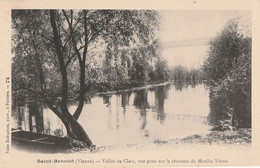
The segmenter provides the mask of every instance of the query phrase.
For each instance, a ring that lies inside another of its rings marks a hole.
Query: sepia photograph
[[[77,148],[75,152],[92,151],[102,152],[114,148],[118,148],[122,145],[144,146],[154,144],[180,145],[184,143],[207,144],[234,144],[250,146],[251,140],[251,16],[249,11],[166,11],[144,10],[12,10],[12,122],[12,141],[13,145],[37,152],[67,152]]]
[[[10,38],[10,76],[5,76],[5,118],[6,122],[4,135],[5,139],[4,151],[10,156],[24,156],[21,160],[31,160],[31,164],[38,166],[83,166],[119,167],[204,166],[252,165],[244,160],[249,158],[253,160],[255,156],[249,153],[256,148],[252,136],[253,132],[252,89],[252,61],[253,13],[250,9],[180,9],[84,8],[70,8],[16,8],[10,9]],[[236,162],[229,158],[239,155],[245,159]],[[223,151],[231,152],[227,158]],[[194,5],[199,1],[191,1]]]

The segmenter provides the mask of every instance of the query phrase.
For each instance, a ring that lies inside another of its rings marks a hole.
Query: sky
[[[163,46],[162,55],[167,61],[170,66],[183,65],[189,68],[198,68],[203,64],[203,60],[207,57],[207,53],[209,48],[208,41],[220,33],[227,21],[232,18],[237,17],[241,18],[241,22],[247,23],[251,22],[251,11],[226,11],[220,10],[216,11],[212,10],[182,10],[170,11],[166,10],[164,11],[159,11],[161,18],[161,27],[159,35]],[[199,41],[194,46],[194,42]]]

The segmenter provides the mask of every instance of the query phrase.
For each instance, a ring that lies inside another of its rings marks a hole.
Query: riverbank
[[[204,134],[200,135],[196,134],[179,140],[179,139],[170,140],[168,143],[183,144],[206,144],[213,145],[211,144],[222,145],[226,145],[230,144],[235,145],[233,144],[246,145],[251,144],[252,133],[251,129],[246,128],[242,128],[234,131],[228,130],[230,131],[213,131],[208,134]],[[153,142],[156,143],[160,143],[162,142],[158,141]],[[163,142],[162,143],[166,143],[164,142]]]
[[[195,82],[195,83],[199,83],[203,81],[202,79],[197,78],[195,79],[174,79],[166,81],[159,81],[155,82],[141,83],[138,82],[123,84],[119,87],[114,88],[110,88],[110,90],[104,89],[106,91],[97,90],[93,92],[92,91],[92,95],[103,95],[119,93],[127,92],[131,91],[135,91],[144,89],[148,89],[160,86],[166,85],[171,83],[180,82],[187,82],[191,84]]]
[[[162,140],[158,139],[153,141],[149,143],[135,144],[117,145],[105,146],[98,146],[93,149],[76,148],[65,150],[60,150],[64,153],[86,153],[90,154],[107,153],[116,153],[123,150],[126,151],[139,152],[137,151],[147,152],[151,151],[152,152],[156,151],[160,152],[164,152],[166,150],[179,151],[177,150],[185,149],[190,150],[195,149],[199,149],[203,148],[206,149],[214,147],[218,149],[233,148],[237,148],[246,149],[250,148],[252,141],[252,129],[239,129],[234,131],[213,131],[207,134],[194,134],[194,135],[179,139],[178,138],[166,140]],[[23,152],[29,151],[27,152],[38,153],[40,150],[28,150],[28,148],[25,150],[24,148]],[[59,152],[57,151],[53,153]]]
[[[160,86],[163,86],[174,82],[174,80],[170,80],[172,81],[168,81],[160,83],[151,83],[149,84],[136,87],[132,87],[128,89],[121,89],[112,91],[104,92],[98,92],[94,94],[98,96],[101,95],[105,95],[119,93],[127,92],[131,91],[135,91],[144,89],[148,89]]]
[[[164,140],[159,139],[152,141],[154,142],[139,144],[129,144],[121,146],[112,145],[110,146],[100,146],[95,148],[90,151],[89,149],[72,149],[67,151],[67,152],[72,153],[76,152],[85,153],[101,153],[114,152],[123,150],[138,151],[149,151],[154,149],[158,150],[162,150],[167,149],[177,150],[180,148],[187,148],[191,147],[193,148],[200,147],[207,148],[212,146],[219,147],[229,147],[233,146],[242,147],[249,147],[251,146],[252,138],[252,130],[247,128],[243,128],[233,131],[213,131],[207,134],[194,134],[194,135],[179,139],[177,137],[176,139]]]

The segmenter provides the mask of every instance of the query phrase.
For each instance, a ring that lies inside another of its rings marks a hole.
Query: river
[[[80,117],[79,121],[95,145],[100,146],[113,145],[136,144],[151,142],[159,139],[166,140],[185,137],[196,134],[206,133],[210,130],[206,120],[210,112],[209,101],[209,91],[205,85],[196,81],[177,81],[172,83],[160,86],[132,91],[95,96],[87,100]],[[29,117],[29,113],[28,106],[17,108],[12,115],[12,127],[35,132],[40,132],[53,135],[62,136],[66,136],[66,129],[60,120],[47,108],[43,108],[39,111],[40,115],[36,114]],[[69,108],[73,112],[77,107],[75,102],[70,102]]]

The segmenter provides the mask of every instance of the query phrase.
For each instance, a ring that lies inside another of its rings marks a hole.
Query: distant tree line
[[[210,123],[214,125],[219,129],[231,129],[237,127],[251,127],[251,41],[252,41],[251,37],[242,33],[239,24],[239,19],[233,19],[228,22],[223,30],[216,38],[211,41],[210,45],[209,55],[203,66],[203,71],[206,81],[210,88],[210,104],[211,108],[210,119]]]
[[[203,77],[202,71],[198,68],[197,69],[195,68],[188,68],[184,66],[180,65],[179,65],[177,66],[176,66],[170,69],[171,78],[175,80],[186,79],[202,79]]]
[[[94,92],[101,92],[115,90],[128,89],[134,87],[142,86],[149,83],[158,83],[166,81],[171,79],[171,75],[166,61],[161,57],[159,44],[157,40],[149,45],[144,45],[137,48],[129,49],[130,48],[121,50],[113,48],[107,48],[104,59],[101,62],[102,66],[98,67],[89,67],[88,72],[89,72],[86,86],[89,93]]]

